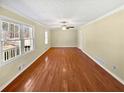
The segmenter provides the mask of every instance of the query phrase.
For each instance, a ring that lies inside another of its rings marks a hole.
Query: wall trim
[[[1,91],[5,88],[14,80],[21,74],[28,68],[41,56],[51,48],[49,46],[49,48],[45,50],[42,54],[39,55],[29,64],[22,70],[19,72],[11,79],[4,85],[3,84],[0,88],[0,92]]]
[[[80,48],[78,48],[90,58],[97,64],[110,74],[112,76],[122,84],[124,85],[124,80],[123,80],[113,73],[105,67],[100,64],[99,63],[98,61],[89,54],[84,50]]]
[[[78,47],[76,46],[50,46],[53,48],[64,48],[69,47],[67,48],[72,47]]]
[[[112,10],[109,10],[111,11],[102,16],[98,17],[95,19],[91,21],[89,21],[89,22],[79,27],[79,28],[82,27],[81,28],[93,23],[95,23],[95,22],[100,20],[115,13],[123,9],[124,9],[124,5],[121,5],[121,6]],[[45,27],[46,28],[48,28],[47,25],[43,24],[44,23],[39,22],[36,20],[30,17],[20,13],[15,10],[14,10],[7,6],[2,4],[0,4],[0,7],[4,8],[17,14],[29,20],[41,25]]]
[[[79,27],[79,29],[80,29],[86,26],[94,23],[107,17],[113,15],[113,14],[118,12],[123,9],[124,9],[124,5],[119,6],[121,7],[116,8],[113,10],[109,12],[104,15],[97,18],[91,21],[90,21],[87,23]]]
[[[56,46],[58,47],[53,46],[50,48],[78,48],[76,46],[72,47],[74,46],[63,46],[65,47],[61,46],[60,47]]]
[[[15,10],[14,10],[11,8],[5,5],[1,4],[0,3],[0,7],[8,10],[9,11],[14,13],[28,20],[34,22],[32,23],[36,23],[46,28],[48,28],[47,25],[44,24],[39,22],[36,20],[30,17],[20,13]]]
[[[33,25],[29,24],[28,23],[17,20],[6,16],[0,15],[0,20],[3,21],[7,22],[8,20],[10,23],[23,24],[21,25],[32,26],[33,28]]]

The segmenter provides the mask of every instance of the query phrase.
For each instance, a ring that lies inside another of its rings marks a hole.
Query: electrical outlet
[[[21,64],[18,68],[19,72],[20,71],[25,67],[25,64]]]
[[[19,66],[18,69],[20,72],[22,68],[22,66]]]
[[[105,63],[104,60],[97,56],[95,56],[95,58],[100,64],[104,64]]]
[[[115,70],[118,68],[116,66],[112,66],[112,69]]]

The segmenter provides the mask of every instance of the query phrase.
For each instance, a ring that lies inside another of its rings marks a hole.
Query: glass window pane
[[[33,40],[31,39],[26,39],[28,40],[24,40],[24,49],[25,47],[24,51],[27,52],[32,50],[33,48]]]
[[[9,35],[10,39],[12,39],[14,38],[14,24],[10,24],[9,27],[9,33],[10,37]]]
[[[21,47],[20,49],[20,41],[5,41],[5,43],[4,41],[2,45],[3,47],[3,60],[6,61],[14,57],[16,57],[16,56],[21,54],[20,51]]]
[[[1,35],[1,40],[5,40],[8,32],[8,23],[3,21],[2,21],[2,27],[1,25],[2,29],[2,32],[0,33]]]
[[[0,42],[0,64],[2,60],[2,52],[1,41]]]
[[[14,32],[15,38],[18,38],[19,40],[20,36],[20,26],[16,24],[15,27],[15,31]]]
[[[32,29],[33,28],[29,27],[29,33],[30,31],[29,35],[30,33],[30,38],[33,38],[33,34]]]
[[[48,32],[45,32],[45,44],[48,44]]]
[[[0,42],[0,54],[2,52],[1,41]]]
[[[6,22],[2,22],[2,30],[4,31],[8,31],[8,23]]]
[[[32,38],[32,28],[27,26],[24,26],[23,35],[24,35],[24,39],[28,39]]]

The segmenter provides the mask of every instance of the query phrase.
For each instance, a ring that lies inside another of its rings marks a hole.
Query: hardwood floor
[[[76,91],[124,91],[124,86],[115,79],[99,66],[89,58],[82,52],[77,48],[51,48],[34,63],[25,71],[10,84],[2,91],[10,91],[8,92],[17,91],[41,91],[73,91],[71,92]]]

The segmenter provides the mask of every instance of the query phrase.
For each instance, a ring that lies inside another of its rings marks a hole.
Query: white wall
[[[82,26],[80,29],[78,34],[79,36],[78,41],[79,39],[79,48],[80,48],[93,58],[101,65],[105,68],[111,73],[117,77],[118,79],[124,83],[124,9],[123,9],[119,11],[110,16],[104,18],[100,20],[85,26]]]
[[[51,32],[51,38],[52,42],[51,40],[52,43],[52,47],[77,47],[77,42],[78,44],[77,40],[78,42],[77,37],[77,32],[79,32],[75,29],[65,30],[57,29],[53,29]]]

